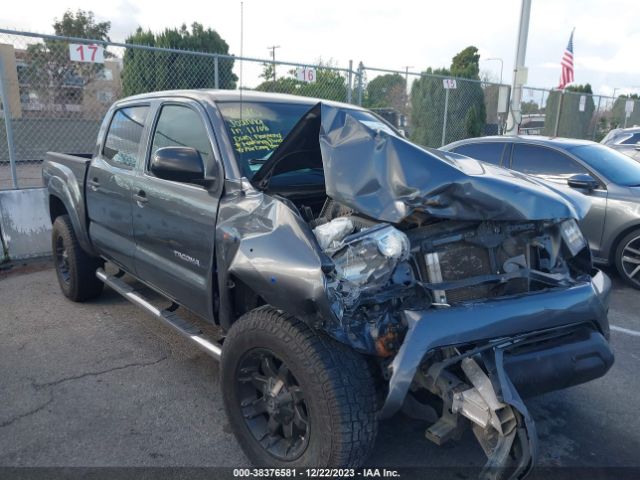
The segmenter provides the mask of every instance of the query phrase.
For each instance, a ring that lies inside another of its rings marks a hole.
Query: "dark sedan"
[[[640,289],[640,163],[604,145],[584,140],[530,136],[495,136],[462,140],[445,146],[441,150],[450,151],[547,180],[579,191],[591,199],[592,208],[579,225],[588,239],[595,263],[615,265],[620,274],[630,285]]]

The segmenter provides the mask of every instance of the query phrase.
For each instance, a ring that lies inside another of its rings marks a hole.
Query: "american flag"
[[[560,84],[558,88],[563,89],[569,84],[574,81],[573,49],[573,36],[574,32],[572,31],[569,41],[562,58],[561,63],[561,73]]]

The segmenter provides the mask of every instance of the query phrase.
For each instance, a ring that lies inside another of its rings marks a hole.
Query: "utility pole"
[[[276,79],[276,73],[275,54],[275,50],[279,48],[282,48],[278,45],[273,45],[266,48],[271,51],[271,55],[273,63],[273,80],[275,83]]]
[[[409,91],[409,85],[408,81],[409,69],[414,67],[410,65],[406,65],[408,66],[405,66],[405,85],[407,92],[408,95]]]
[[[514,136],[518,134],[518,128],[521,121],[521,108],[522,88],[527,80],[527,70],[525,66],[525,61],[529,24],[531,5],[531,0],[522,0],[517,43],[515,63],[513,76],[510,107],[508,117],[506,134]]]

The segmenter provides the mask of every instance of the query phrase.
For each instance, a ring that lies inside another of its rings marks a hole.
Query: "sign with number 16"
[[[314,83],[316,80],[316,71],[314,68],[306,67],[296,67],[296,79],[308,83]]]

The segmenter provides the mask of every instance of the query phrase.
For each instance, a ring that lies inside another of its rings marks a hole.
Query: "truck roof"
[[[306,105],[310,107],[320,102],[331,105],[336,107],[363,110],[363,108],[356,105],[317,98],[277,93],[262,92],[251,90],[231,90],[209,89],[184,89],[182,90],[169,90],[140,94],[120,99],[115,104],[126,102],[133,100],[150,99],[173,97],[184,97],[206,102],[230,101],[263,102],[273,102],[290,103]]]

